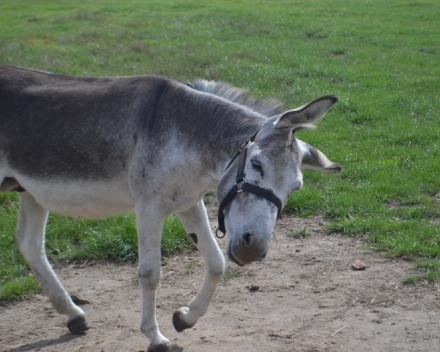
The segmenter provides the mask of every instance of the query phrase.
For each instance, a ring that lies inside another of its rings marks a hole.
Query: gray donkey
[[[219,203],[219,230],[228,234],[227,256],[238,265],[264,260],[277,216],[293,191],[303,187],[302,169],[310,168],[323,171],[340,171],[343,167],[330,161],[323,153],[294,136],[295,130],[312,127],[339,98],[327,95],[297,109],[282,112],[281,104],[273,100],[248,99],[245,91],[226,84],[202,81],[187,85],[163,77],[147,76],[100,78],[62,76],[44,72],[3,65],[0,69],[0,192],[18,191],[20,203],[15,242],[57,311],[67,316],[67,328],[73,332],[85,332],[90,326],[82,309],[75,305],[52,269],[45,255],[44,240],[45,225],[49,211],[76,217],[99,219],[114,214],[135,212],[139,243],[139,260],[138,273],[143,296],[141,330],[150,340],[149,351],[167,351],[170,341],[160,333],[156,317],[156,289],[161,277],[161,233],[164,219],[171,214],[177,214],[204,257],[205,277],[200,291],[191,302],[174,313],[173,321],[177,332],[191,327],[205,314],[216,287],[224,272],[225,260],[211,230],[203,199],[205,192],[216,187]]]

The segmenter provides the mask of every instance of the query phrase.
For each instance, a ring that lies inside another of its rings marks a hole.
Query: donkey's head
[[[238,265],[245,265],[255,261],[264,260],[268,250],[270,237],[275,224],[278,212],[286,205],[289,195],[295,190],[299,190],[303,184],[302,169],[313,169],[321,171],[340,171],[342,166],[332,162],[320,151],[306,143],[295,138],[294,132],[301,129],[310,129],[314,127],[313,123],[321,119],[324,115],[339,99],[335,96],[325,96],[297,109],[288,111],[269,119],[265,122],[253,141],[242,150],[242,154],[225,173],[220,180],[217,190],[217,197],[221,204],[219,216],[219,228],[224,215],[224,227],[229,239],[227,250],[228,257]],[[238,192],[231,192],[234,188]]]

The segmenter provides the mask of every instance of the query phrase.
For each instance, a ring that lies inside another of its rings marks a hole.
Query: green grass
[[[237,86],[250,88],[252,95],[276,97],[292,109],[324,94],[336,94],[342,99],[320,123],[318,130],[297,132],[298,137],[317,147],[346,168],[340,175],[326,175],[310,172],[304,174],[304,188],[290,197],[286,210],[301,217],[321,213],[329,220],[328,232],[364,237],[388,256],[411,256],[430,264],[422,265],[419,277],[433,279],[439,275],[440,241],[440,207],[434,195],[440,192],[440,145],[438,136],[440,128],[440,33],[438,25],[440,10],[437,0],[380,0],[362,1],[358,0],[264,1],[148,1],[134,0],[123,2],[103,0],[67,2],[63,1],[32,1],[3,0],[0,4],[0,63],[40,69],[62,74],[102,76],[114,75],[163,74],[185,82],[198,77],[226,81]],[[136,260],[136,242],[133,217],[115,217],[103,222],[75,221],[54,215],[49,220],[47,248],[50,260],[59,261],[99,258],[114,260]],[[0,281],[2,286],[27,274],[27,267],[12,244],[17,206],[15,196],[0,195]],[[169,228],[180,226],[174,218]]]
[[[12,279],[8,280],[2,284],[0,292],[0,301],[9,301],[26,298],[36,293],[42,292],[41,287],[38,282],[34,277],[30,275],[20,277],[16,277]]]
[[[306,230],[308,229],[304,228],[303,230],[298,230],[287,234],[287,237],[297,239],[304,239],[311,236],[311,233]]]
[[[247,274],[244,270],[239,267],[235,265],[231,266],[232,265],[228,265],[227,267],[226,265],[225,271],[223,276],[223,280],[226,281],[236,278],[244,276]]]

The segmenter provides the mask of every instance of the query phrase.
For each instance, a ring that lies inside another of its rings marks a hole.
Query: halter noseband
[[[277,217],[279,217],[282,207],[282,201],[272,192],[255,185],[248,183],[246,179],[244,170],[246,161],[247,152],[247,148],[254,140],[259,131],[257,131],[253,136],[249,137],[245,143],[241,146],[228,165],[225,171],[232,165],[235,160],[239,157],[236,181],[234,185],[221,202],[218,211],[218,227],[216,231],[216,236],[219,238],[223,238],[226,233],[223,211],[235,197],[237,193],[244,192],[252,193],[259,197],[267,199],[276,205],[278,209]],[[222,232],[223,236],[218,236],[218,231]]]

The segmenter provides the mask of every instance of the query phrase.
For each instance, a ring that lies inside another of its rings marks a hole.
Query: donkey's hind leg
[[[75,305],[57,277],[50,265],[45,254],[44,239],[45,226],[48,214],[45,209],[35,202],[34,198],[27,192],[19,193],[20,204],[17,229],[15,235],[15,243],[23,255],[43,289],[49,297],[52,304],[59,313],[67,315],[68,319],[67,325],[70,331],[76,333],[85,331],[90,328],[90,324],[85,318],[84,311]]]

